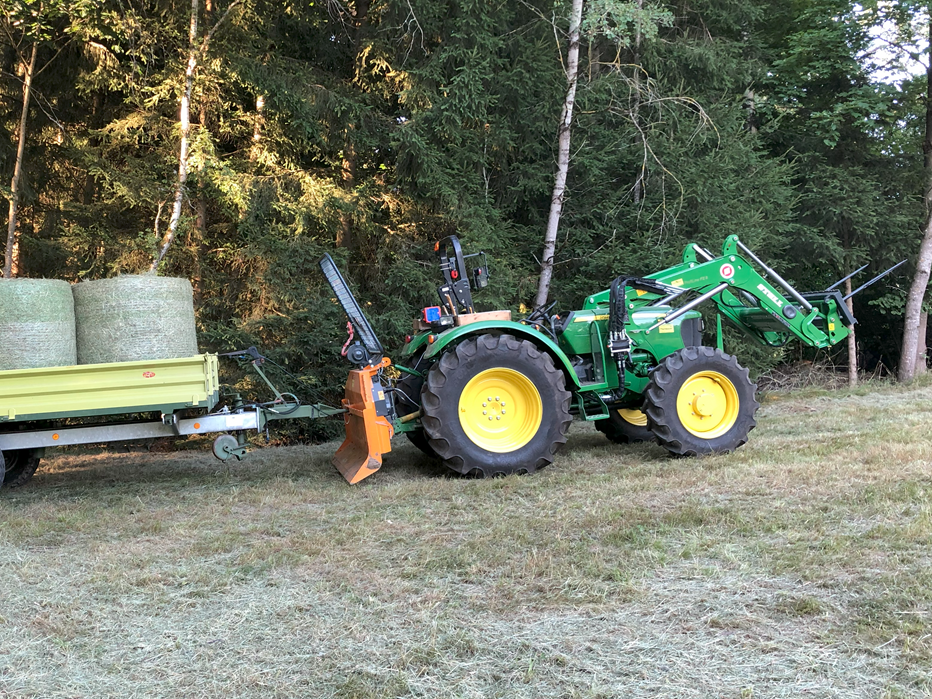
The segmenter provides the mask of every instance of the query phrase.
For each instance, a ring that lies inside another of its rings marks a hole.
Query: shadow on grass
[[[220,461],[213,456],[208,445],[202,451],[185,448],[175,451],[124,450],[119,447],[73,449],[48,452],[33,480],[22,488],[2,490],[3,500],[36,496],[74,497],[102,489],[114,489],[149,491],[156,487],[165,494],[191,488],[208,488],[220,485],[253,486],[284,479],[312,487],[346,485],[330,459],[340,444],[332,442],[321,445],[276,446],[255,448],[241,460]],[[381,471],[356,486],[371,486],[391,475],[390,481],[417,478],[446,478],[450,473],[439,461],[429,458],[407,444],[400,444],[388,455]]]
[[[288,481],[305,488],[332,488],[347,485],[330,461],[340,442],[308,445],[256,447],[241,460],[218,461],[210,452],[210,440],[200,440],[199,444],[183,443],[165,451],[165,444],[156,444],[157,451],[148,451],[145,444],[113,445],[106,447],[79,447],[49,451],[32,482],[21,488],[4,490],[0,496],[4,500],[31,500],[37,497],[63,499],[88,496],[105,491],[133,496],[156,491],[163,495],[175,494],[185,490],[238,487],[257,487],[276,481]],[[655,444],[615,445],[587,424],[575,424],[552,465],[532,478],[565,470],[570,473],[580,467],[591,468],[595,462],[608,469],[680,462],[666,458],[668,453]],[[352,487],[357,489],[389,487],[410,481],[473,481],[446,468],[439,459],[429,457],[402,438],[394,440],[392,452],[385,456],[382,470]]]

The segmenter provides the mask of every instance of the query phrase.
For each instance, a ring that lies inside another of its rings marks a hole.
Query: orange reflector
[[[59,434],[55,433],[57,434],[53,434],[53,435],[52,439],[56,441],[59,440]]]
[[[200,423],[194,423],[194,429],[200,429],[201,426]]]
[[[434,247],[434,252],[439,251],[439,241],[436,241]]]
[[[436,338],[434,335],[429,335],[428,338],[428,342],[429,344],[433,344]]]

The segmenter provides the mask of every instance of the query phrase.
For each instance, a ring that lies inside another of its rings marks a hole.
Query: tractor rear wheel
[[[5,474],[2,478],[3,487],[16,488],[22,486],[30,481],[38,468],[41,456],[41,451],[37,449],[23,449],[19,450],[11,450],[3,452],[2,456],[5,463]]]
[[[709,347],[687,347],[666,357],[653,371],[645,392],[645,410],[648,426],[660,445],[675,455],[689,456],[711,453],[727,453],[746,443],[749,431],[756,426],[755,415],[759,405],[755,397],[756,385],[750,381],[748,370],[740,366],[734,357]]]
[[[524,472],[532,473],[552,463],[555,454],[566,441],[566,433],[571,420],[569,411],[571,395],[566,389],[563,373],[555,367],[552,358],[532,343],[509,335],[484,335],[464,341],[446,351],[428,372],[422,394],[422,422],[432,448],[448,468],[465,475],[490,476]]]
[[[609,411],[609,418],[594,421],[595,428],[606,435],[609,440],[618,444],[645,442],[654,440],[654,436],[647,425],[647,417],[643,411],[636,409],[618,409]]]

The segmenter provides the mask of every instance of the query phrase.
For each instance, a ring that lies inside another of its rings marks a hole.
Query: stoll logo
[[[762,291],[772,302],[776,304],[778,308],[782,308],[782,301],[772,292],[768,289],[762,284],[758,284],[758,290]]]

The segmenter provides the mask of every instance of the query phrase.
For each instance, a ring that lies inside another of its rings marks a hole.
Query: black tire
[[[610,410],[609,417],[594,422],[595,428],[604,434],[610,441],[620,444],[647,442],[654,441],[654,436],[646,423],[646,416],[642,411],[624,410]],[[632,417],[626,413],[636,412],[643,417],[643,425],[638,417],[634,423],[628,419]]]
[[[395,394],[397,413],[402,416],[419,410],[421,392],[424,381],[424,377],[407,374],[396,382],[397,390]],[[435,458],[439,458],[429,444],[429,439],[422,428],[415,431],[403,432],[409,442],[426,455]],[[416,366],[421,362],[419,356]]]
[[[566,432],[572,419],[569,412],[571,394],[566,390],[564,374],[555,367],[552,358],[532,343],[509,335],[484,335],[471,338],[444,352],[428,373],[422,393],[422,422],[433,449],[449,469],[464,475],[490,476],[524,472],[532,473],[552,463],[555,454],[566,441]],[[480,375],[505,382],[499,393],[512,391],[516,398],[509,403],[492,389],[489,397],[495,399],[488,409],[497,421],[505,415],[508,428],[484,432],[486,423],[477,421],[485,414],[480,406],[460,407],[460,399],[470,382]],[[518,443],[513,447],[505,444],[498,450],[489,450],[487,446],[497,446],[502,434]],[[518,413],[522,390],[532,404]],[[468,423],[475,432],[471,437],[463,425]],[[541,405],[536,406],[535,391]]]
[[[675,455],[690,456],[712,453],[728,453],[746,443],[749,433],[756,425],[755,414],[760,405],[755,397],[756,385],[750,381],[748,370],[740,366],[735,358],[711,347],[687,347],[666,357],[653,371],[645,392],[644,410],[647,416],[648,426],[659,444]],[[700,403],[708,387],[708,404]],[[702,424],[707,416],[710,422]],[[687,382],[693,391],[686,389]]]
[[[4,487],[17,488],[26,484],[31,480],[39,465],[42,451],[34,449],[23,449],[2,452],[6,467],[2,482]]]

